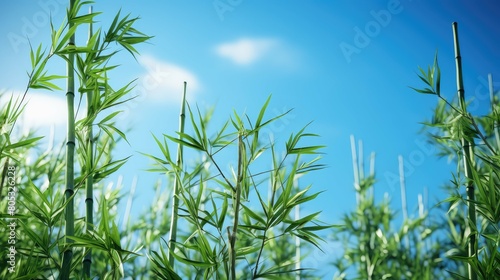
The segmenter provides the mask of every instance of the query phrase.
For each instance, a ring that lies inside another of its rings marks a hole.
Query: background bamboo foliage
[[[312,249],[325,250],[325,242],[340,244],[342,250],[329,267],[336,272],[335,279],[500,279],[500,226],[499,100],[490,75],[490,111],[480,117],[468,113],[462,80],[457,25],[453,24],[456,50],[458,96],[449,102],[441,92],[441,74],[436,53],[433,65],[418,71],[425,88],[413,88],[419,93],[435,95],[439,102],[425,128],[431,143],[440,149],[438,155],[448,157],[458,164],[447,188],[450,197],[430,208],[422,195],[418,197],[418,210],[408,212],[405,193],[405,174],[400,171],[403,217],[402,222],[390,205],[388,195],[381,201],[376,200],[376,174],[374,153],[370,157],[369,171],[365,170],[362,142],[351,141],[357,207],[342,217],[342,225],[336,226],[319,221],[320,211],[301,215],[302,206],[312,203],[322,193],[313,185],[301,185],[316,171],[326,167],[321,158],[322,145],[316,144],[319,135],[308,132],[308,124],[282,141],[269,138],[263,131],[286,116],[289,112],[269,118],[270,96],[255,115],[235,113],[222,125],[213,128],[212,118],[217,111],[212,108],[203,110],[186,102],[187,87],[184,83],[178,132],[152,136],[157,145],[158,154],[142,154],[152,161],[151,171],[168,182],[154,184],[155,195],[145,211],[131,219],[130,214],[137,182],[133,182],[128,197],[122,190],[123,183],[119,176],[115,186],[105,186],[104,180],[116,174],[129,157],[116,159],[116,149],[127,144],[126,133],[117,121],[118,105],[131,101],[134,82],[116,86],[108,76],[116,68],[115,55],[124,49],[134,57],[139,54],[135,46],[148,41],[151,37],[134,28],[137,18],[117,13],[108,27],[97,27],[99,12],[86,11],[93,1],[70,0],[64,22],[56,29],[51,22],[51,45],[32,47],[30,53],[31,67],[24,96],[0,104],[0,224],[4,229],[11,218],[16,218],[19,227],[15,273],[10,273],[4,264],[0,265],[0,279],[320,279],[322,275],[301,263]],[[34,88],[66,93],[68,110],[68,134],[65,142],[44,141],[34,132],[22,134],[15,128],[23,124],[17,121],[26,104],[24,97]],[[19,207],[14,217],[7,214],[7,174],[9,166],[16,166]],[[63,75],[47,73],[48,62],[59,58],[67,63],[67,73]],[[76,45],[75,35],[89,30],[85,45]],[[80,103],[85,103],[86,113],[80,120],[75,117]],[[64,91],[58,85],[59,80],[66,80],[67,87]],[[184,152],[192,154],[193,160],[184,161]],[[7,244],[7,235],[0,236],[1,244]],[[171,147],[177,147],[177,155],[171,153]]]

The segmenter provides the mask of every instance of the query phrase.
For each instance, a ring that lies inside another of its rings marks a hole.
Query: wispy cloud
[[[160,60],[150,55],[141,55],[138,62],[145,68],[146,72],[140,76],[135,90],[138,95],[145,95],[145,99],[155,101],[164,101],[166,100],[175,102],[176,106],[180,101],[182,96],[184,80],[187,82],[189,91],[188,100],[192,100],[200,87],[200,84],[195,74],[184,68],[175,64]]]
[[[25,129],[34,129],[55,126],[61,126],[66,124],[67,116],[67,111],[66,100],[64,95],[52,92],[47,93],[33,92],[29,92],[24,101],[26,105],[16,125],[21,125]],[[12,92],[14,100],[21,100],[22,94],[19,90]],[[6,102],[11,95],[8,90],[2,97],[2,102]],[[85,114],[83,108],[80,108],[79,115]],[[75,103],[75,111],[78,104]]]
[[[278,41],[274,39],[266,39],[244,38],[237,39],[238,40],[221,44],[216,47],[216,51],[219,56],[229,59],[236,64],[241,65],[249,65],[254,63],[260,60],[277,48],[279,45]]]

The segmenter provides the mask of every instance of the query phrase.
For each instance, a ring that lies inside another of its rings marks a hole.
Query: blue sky
[[[475,98],[471,112],[480,114],[488,104],[486,82],[488,73],[500,81],[498,42],[500,35],[500,10],[494,1],[425,1],[421,0],[351,1],[259,1],[234,0],[206,1],[97,1],[93,9],[104,13],[97,18],[106,27],[118,10],[141,18],[136,28],[155,38],[138,48],[141,54],[136,61],[125,53],[119,55],[117,62],[122,65],[111,78],[118,86],[137,78],[135,93],[140,95],[134,102],[123,108],[122,128],[132,127],[129,137],[130,145],[120,144],[120,155],[134,155],[122,170],[124,189],[129,188],[134,176],[138,176],[138,205],[149,202],[152,185],[161,175],[144,172],[149,163],[139,152],[159,154],[151,135],[174,134],[177,128],[182,82],[187,79],[189,103],[205,108],[216,106],[213,129],[217,129],[217,123],[229,117],[233,111],[255,115],[268,96],[272,94],[268,117],[272,117],[289,109],[294,109],[283,121],[271,129],[277,141],[285,141],[290,133],[313,121],[307,130],[322,135],[316,141],[327,146],[323,161],[329,167],[309,177],[316,190],[325,190],[316,203],[309,205],[305,211],[323,210],[322,219],[332,223],[338,222],[342,213],[355,207],[351,157],[350,134],[363,141],[366,163],[370,152],[376,151],[377,196],[390,195],[396,208],[400,205],[399,183],[391,179],[398,175],[398,155],[405,159],[407,195],[410,211],[415,209],[418,195],[428,188],[430,206],[443,196],[439,187],[449,179],[454,166],[436,159],[431,148],[425,144],[425,137],[418,133],[422,122],[430,118],[437,98],[416,94],[408,86],[421,87],[417,74],[418,66],[428,67],[438,49],[444,94],[451,99],[456,93],[453,42],[451,22],[458,21],[464,72],[465,93],[468,98]],[[2,23],[0,27],[1,63],[0,88],[17,94],[25,88],[29,66],[29,48],[26,37],[35,45],[41,42],[48,46],[49,30],[48,14],[52,15],[57,26],[64,15],[66,1],[58,0],[20,1],[1,2]],[[32,92],[25,116],[25,124],[39,129],[39,134],[48,134],[49,127],[54,127],[57,137],[64,137],[64,92]],[[63,64],[50,65],[55,73],[64,74]],[[331,257],[312,254],[322,261]],[[86,31],[81,31],[80,42],[84,42]]]

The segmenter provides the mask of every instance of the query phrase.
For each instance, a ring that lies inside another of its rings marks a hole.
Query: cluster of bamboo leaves
[[[430,141],[438,147],[440,156],[445,156],[456,161],[457,169],[450,181],[448,188],[450,196],[441,203],[447,207],[448,215],[447,219],[449,242],[447,257],[459,265],[459,269],[450,272],[456,279],[498,279],[500,275],[500,173],[499,155],[500,145],[499,126],[500,116],[498,95],[494,93],[492,77],[489,75],[490,106],[488,111],[485,115],[475,116],[469,112],[466,101],[462,75],[461,57],[458,38],[457,24],[453,23],[455,50],[457,89],[458,95],[450,101],[441,93],[440,86],[441,73],[436,55],[433,65],[428,67],[427,71],[421,68],[419,77],[428,87],[421,89],[414,89],[420,93],[434,95],[439,99],[431,121],[426,123],[430,137]]]
[[[305,128],[290,136],[284,146],[285,152],[282,156],[277,150],[278,145],[269,139],[262,139],[259,134],[262,128],[284,116],[263,120],[270,98],[263,105],[254,123],[247,115],[241,117],[236,113],[217,131],[210,135],[208,127],[211,114],[202,114],[198,108],[195,112],[188,106],[188,114],[193,130],[191,134],[179,132],[174,136],[164,135],[163,139],[154,137],[161,151],[161,156],[148,155],[156,161],[157,167],[153,169],[167,174],[179,186],[172,199],[178,199],[178,210],[171,219],[178,219],[184,230],[173,227],[169,231],[181,233],[170,235],[170,240],[165,240],[159,251],[153,251],[150,257],[155,266],[155,275],[161,279],[293,279],[305,273],[298,265],[302,257],[295,255],[295,249],[280,248],[279,244],[290,244],[297,238],[319,248],[321,239],[317,232],[333,227],[317,221],[318,212],[302,217],[296,217],[292,214],[297,207],[316,198],[320,193],[309,194],[310,186],[301,189],[297,184],[298,177],[324,167],[319,161],[318,150],[323,146],[300,146],[302,138],[317,136],[305,132]],[[182,151],[182,147],[190,148],[200,154],[200,160],[188,166],[170,153],[169,142],[179,145],[178,153]],[[224,167],[224,152],[237,161],[226,171]],[[270,168],[262,169],[261,157],[269,160]]]
[[[150,38],[132,27],[137,19],[117,14],[107,31],[98,30],[94,33],[91,27],[98,13],[84,13],[82,7],[90,5],[92,1],[76,1],[70,0],[66,18],[57,30],[51,22],[51,37],[49,50],[43,48],[41,44],[30,52],[32,70],[28,74],[27,88],[21,100],[15,100],[11,97],[8,105],[2,108],[2,129],[1,162],[4,166],[15,165],[18,171],[19,209],[15,217],[21,226],[16,245],[18,255],[15,275],[9,274],[3,267],[0,273],[3,277],[12,276],[17,279],[50,278],[86,278],[91,276],[90,269],[92,262],[90,249],[95,249],[98,257],[92,275],[98,274],[105,279],[118,279],[124,275],[123,264],[135,254],[122,248],[120,233],[107,210],[119,201],[115,193],[100,193],[100,181],[116,171],[124,164],[126,159],[114,159],[111,153],[119,139],[125,139],[125,134],[116,127],[114,120],[120,111],[109,110],[128,100],[126,96],[131,89],[131,83],[115,90],[109,82],[107,73],[117,66],[110,64],[112,58],[120,50],[113,45],[119,45],[133,55],[137,53],[133,45],[146,41]],[[62,90],[56,83],[57,78],[67,80],[68,132],[65,152],[63,147],[54,150],[51,143],[47,151],[40,151],[34,143],[42,137],[24,136],[13,144],[13,127],[25,105],[24,98],[31,89],[43,89],[62,94]],[[67,64],[67,75],[51,75],[46,69],[49,61],[58,58],[64,59]],[[80,98],[87,97],[87,115],[79,120],[75,120],[75,92]],[[79,27],[82,31],[90,29],[87,43],[82,46],[75,45],[75,36]],[[80,216],[74,208],[75,202],[85,201],[87,210],[85,215]],[[98,223],[93,220],[94,209],[93,200],[99,195],[99,210],[96,216]],[[84,186],[87,185],[87,196],[82,198]],[[26,162],[31,158],[36,158],[35,162]],[[6,211],[2,211],[2,218],[6,218]],[[7,205],[2,202],[2,210]],[[65,185],[65,190],[60,188]]]
[[[297,254],[297,250],[284,245],[301,239],[317,247],[322,239],[315,233],[330,227],[315,221],[320,212],[299,218],[291,214],[300,205],[314,199],[320,193],[308,194],[309,188],[298,188],[297,178],[305,173],[322,168],[317,152],[322,146],[299,146],[299,139],[316,135],[300,132],[290,137],[285,146],[286,154],[280,158],[273,142],[259,138],[259,130],[282,116],[264,121],[264,114],[269,103],[268,99],[254,122],[244,122],[237,114],[212,139],[207,137],[208,116],[197,119],[189,109],[195,135],[180,133],[180,138],[169,137],[175,142],[204,154],[192,170],[172,160],[166,143],[158,142],[165,158],[160,161],[167,168],[169,176],[166,188],[156,184],[156,194],[149,208],[133,222],[129,219],[133,193],[128,197],[125,215],[119,217],[120,202],[127,200],[120,191],[122,183],[115,187],[105,187],[104,180],[117,171],[127,159],[115,159],[113,153],[119,141],[127,138],[114,121],[119,112],[114,108],[130,99],[131,83],[115,90],[108,78],[108,72],[113,70],[112,59],[119,50],[114,48],[115,43],[135,56],[135,45],[151,38],[132,27],[137,18],[122,17],[118,12],[108,30],[92,30],[97,12],[84,13],[82,8],[93,2],[70,0],[65,20],[57,30],[51,25],[50,50],[45,50],[41,44],[30,52],[32,70],[28,74],[27,88],[20,100],[10,99],[6,106],[1,106],[1,162],[4,167],[15,165],[18,171],[19,207],[15,216],[21,227],[18,233],[16,272],[12,275],[2,266],[0,276],[21,279],[89,279],[94,278],[109,279],[161,277],[174,280],[182,275],[189,278],[265,278],[276,279],[306,277],[310,274],[299,266],[303,255]],[[66,143],[41,143],[33,133],[15,138],[14,126],[25,105],[24,98],[33,89],[61,92],[57,79],[67,81],[68,131]],[[235,146],[238,163],[233,172],[223,172],[217,155]],[[161,242],[170,231],[170,222],[180,220],[183,229],[167,249]],[[62,58],[67,64],[67,75],[48,74],[47,65],[56,58]],[[262,154],[269,154],[270,169],[262,171],[251,171]],[[90,30],[86,44],[77,46],[75,38],[83,28]],[[78,104],[86,104],[86,115],[77,121],[76,116],[78,98]],[[164,209],[176,209],[175,216],[166,215]],[[177,184],[179,189],[173,198],[168,195]],[[2,226],[10,218],[2,211]],[[178,262],[176,272],[172,271],[174,259]],[[301,161],[311,155],[315,157],[307,162]],[[235,131],[228,132],[230,122]],[[77,210],[83,203],[85,212]],[[8,206],[2,199],[1,208]],[[150,260],[143,258],[148,251]],[[120,230],[117,219],[122,219]],[[256,206],[262,210],[251,210]]]
[[[491,74],[489,78],[490,104],[488,113],[481,116],[474,116],[468,111],[462,79],[461,58],[458,37],[457,24],[453,24],[457,73],[457,88],[458,96],[451,101],[447,100],[441,92],[441,74],[436,53],[433,65],[425,69],[420,68],[418,77],[425,83],[425,88],[413,88],[416,92],[438,96],[439,101],[431,121],[426,122],[430,143],[438,147],[438,155],[456,161],[457,169],[446,188],[450,196],[433,208],[434,214],[430,215],[419,201],[419,213],[416,218],[409,218],[406,214],[399,230],[395,230],[395,213],[391,208],[387,198],[379,204],[375,204],[374,193],[375,173],[372,165],[369,177],[364,177],[362,158],[357,160],[353,142],[353,157],[357,203],[355,211],[345,214],[342,220],[345,227],[334,230],[334,240],[342,243],[343,254],[332,264],[337,268],[336,279],[476,279],[500,279],[500,211],[499,164],[500,134],[498,124],[500,120],[498,95],[494,93]]]
[[[93,31],[94,20],[100,13],[82,11],[93,2],[70,0],[65,21],[56,30],[51,23],[50,47],[45,50],[41,44],[30,51],[31,69],[24,95],[17,99],[0,94],[0,120],[0,226],[4,228],[13,217],[18,223],[16,270],[14,275],[9,273],[6,266],[0,266],[0,278],[31,279],[151,279],[313,279],[316,275],[301,265],[300,247],[321,249],[321,232],[333,227],[317,221],[319,212],[300,217],[300,207],[318,196],[318,192],[309,193],[311,186],[301,187],[301,176],[325,167],[319,163],[321,146],[302,146],[303,141],[315,136],[302,129],[282,143],[264,137],[261,130],[285,115],[264,120],[270,99],[265,102],[254,121],[248,116],[235,114],[213,133],[209,127],[212,111],[204,114],[187,106],[190,133],[184,133],[185,100],[182,104],[179,133],[154,138],[161,152],[159,156],[147,155],[157,163],[153,170],[167,174],[166,187],[160,182],[153,187],[156,194],[147,210],[131,222],[130,215],[136,182],[132,183],[130,196],[126,197],[121,190],[123,183],[106,186],[105,180],[117,172],[128,158],[116,159],[113,152],[126,135],[115,123],[119,105],[129,101],[133,82],[117,88],[109,82],[108,73],[117,67],[111,60],[119,50],[125,50],[134,56],[138,54],[134,46],[151,38],[133,27],[137,19],[117,14],[108,29]],[[416,217],[405,217],[399,228],[395,230],[396,216],[387,199],[377,204],[374,198],[375,174],[372,167],[369,176],[365,178],[362,163],[353,158],[355,173],[356,209],[342,218],[344,227],[333,229],[332,236],[343,244],[342,256],[331,265],[338,270],[337,279],[438,279],[451,277],[462,279],[500,279],[500,228],[499,100],[490,81],[491,110],[484,116],[472,116],[468,110],[461,75],[461,60],[455,23],[454,26],[458,97],[449,102],[440,91],[441,75],[436,55],[434,64],[426,70],[420,69],[419,77],[427,86],[416,91],[437,96],[439,100],[432,120],[427,123],[432,143],[440,148],[440,155],[456,160],[458,169],[447,187],[451,195],[433,211],[445,211],[433,216],[421,206]],[[63,94],[57,80],[67,80],[68,117],[68,136],[65,143],[43,142],[35,132],[22,133],[16,124],[25,106],[25,96],[32,90],[47,90]],[[6,169],[16,165],[18,194],[16,216],[6,214]],[[67,63],[67,75],[48,74],[47,65],[58,57]],[[86,116],[76,121],[75,98],[86,106]],[[75,36],[89,29],[85,44],[77,46]],[[184,148],[193,155],[197,159],[184,163]],[[7,244],[8,235],[0,235],[1,244]],[[177,155],[170,153],[171,145],[177,145]]]

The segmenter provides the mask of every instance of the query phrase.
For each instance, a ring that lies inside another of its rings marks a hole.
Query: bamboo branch
[[[359,194],[360,186],[360,182],[358,167],[358,161],[356,152],[356,148],[355,139],[353,135],[350,136],[351,145],[352,159],[353,167],[354,181],[354,185],[356,192],[356,201],[358,205],[360,200]]]
[[[301,278],[301,241],[300,237],[296,236],[295,237],[295,262],[296,276],[296,280],[300,280]],[[300,219],[300,204],[295,205],[295,217],[294,217],[296,221]],[[299,192],[299,188],[298,179],[296,175],[294,178],[294,183],[296,191]]]
[[[231,269],[230,274],[231,272],[230,279],[232,280],[236,280],[236,252],[235,247],[239,218],[240,199],[241,195],[241,190],[244,178],[244,168],[243,166],[244,162],[243,158],[244,154],[244,144],[242,139],[242,135],[240,132],[238,142],[238,166],[236,188],[234,210],[235,211],[232,232],[229,236],[229,254]],[[255,273],[257,273],[258,262],[257,262]]]
[[[407,223],[408,221],[408,212],[407,205],[406,190],[405,181],[404,166],[404,162],[403,158],[400,154],[398,157],[399,165],[400,184],[401,194],[401,198],[403,217],[403,224]],[[410,244],[408,235],[405,236],[405,241],[406,249],[410,250],[409,249]]]
[[[93,185],[94,183],[93,176],[88,176],[86,182],[86,197],[85,201],[86,207],[86,233],[90,234],[93,229]],[[94,169],[94,161],[93,157],[94,149],[94,138],[93,134],[92,123],[89,123],[87,130],[87,172],[92,172]],[[84,257],[83,264],[83,272],[85,277],[90,277],[90,272],[92,261],[92,248],[87,248],[87,252]],[[92,105],[94,96],[92,91],[86,91],[87,99],[87,117],[91,116],[94,114]],[[88,40],[90,40],[93,34],[93,27],[92,22],[89,25],[89,29]],[[89,14],[92,14],[92,6],[89,6]],[[85,79],[83,83],[86,83]],[[97,92],[99,89],[97,87]]]
[[[474,152],[473,147],[474,143],[466,140],[464,136],[461,140],[463,155],[463,162],[465,170],[465,175],[467,180],[466,185],[466,189],[468,205],[468,221],[467,226],[470,231],[469,235],[468,252],[468,257],[477,257],[476,252],[476,211],[474,202],[475,198],[473,181],[472,168],[474,168],[474,158],[473,160]],[[464,93],[461,59],[458,36],[457,23],[453,21],[452,28],[453,26],[454,45],[456,65],[456,69],[457,89],[460,107],[465,115],[467,111]],[[476,280],[477,276],[470,262],[468,265],[468,275],[470,280]]]
[[[495,110],[495,104],[494,95],[493,82],[492,75],[490,74],[488,74],[489,91],[490,95],[491,111],[494,112]],[[494,123],[493,129],[495,137],[496,145],[497,145],[497,149],[500,149],[500,137],[498,125],[498,121],[495,120]]]
[[[174,268],[175,260],[173,255],[176,247],[177,231],[178,216],[179,200],[180,178],[177,169],[175,177],[173,193],[172,202],[173,200],[171,222],[170,228],[169,245],[170,248],[169,253],[169,263],[172,269]],[[179,120],[179,133],[180,131],[179,139],[183,138],[181,137],[182,133],[184,133],[185,113],[186,94],[187,82],[184,82],[184,87],[181,105],[181,110]],[[183,145],[179,143],[178,146],[176,164],[179,169],[182,165],[183,159]]]

